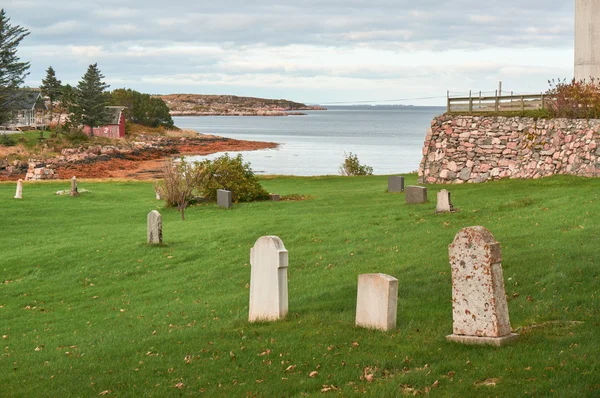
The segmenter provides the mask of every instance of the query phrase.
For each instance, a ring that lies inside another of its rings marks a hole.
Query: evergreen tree
[[[4,9],[0,9],[0,124],[10,119],[10,114],[18,87],[23,83],[25,78],[28,74],[28,70],[30,66],[29,62],[21,62],[17,54],[17,48],[22,39],[29,35],[28,30],[19,26],[20,25],[13,26],[9,23],[11,19],[6,16]]]
[[[62,91],[62,86],[61,81],[57,79],[54,69],[50,66],[47,70],[46,78],[42,80],[42,84],[40,88],[42,95],[48,97],[50,101],[50,120],[52,121],[53,112],[55,103],[60,99]]]
[[[96,64],[91,64],[76,89],[76,100],[74,106],[71,107],[71,117],[76,117],[82,125],[89,126],[91,130],[96,126],[107,124],[109,116],[107,112],[106,107],[110,102],[109,94],[105,90],[110,86],[101,81],[104,77],[101,73]]]
[[[78,129],[81,121],[81,115],[78,113],[79,111],[75,104],[76,104],[77,96],[76,89],[70,85],[66,83],[62,88],[60,96],[61,100],[60,112],[59,117],[59,124],[61,129],[69,131]],[[62,118],[63,112],[67,113],[68,117],[62,126],[60,123]]]

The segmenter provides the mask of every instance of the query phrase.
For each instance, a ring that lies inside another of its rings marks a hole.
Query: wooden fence
[[[447,111],[450,112],[516,112],[528,110],[545,109],[549,98],[543,94],[529,94],[527,95],[503,95],[483,96],[453,97],[448,96],[447,101]]]

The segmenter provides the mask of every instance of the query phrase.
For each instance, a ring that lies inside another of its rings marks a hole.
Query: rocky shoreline
[[[79,178],[106,178],[151,179],[159,178],[164,160],[177,155],[205,155],[218,152],[256,150],[278,147],[276,143],[268,142],[244,141],[207,135],[192,138],[186,137],[177,138],[160,136],[140,135],[133,140],[121,143],[109,145],[83,145],[79,147],[63,149],[59,156],[10,162],[4,159],[0,159],[0,181],[24,179],[30,181],[60,179],[68,179],[75,175]]]

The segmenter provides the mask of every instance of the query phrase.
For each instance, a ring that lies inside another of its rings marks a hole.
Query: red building
[[[125,120],[124,111],[125,107],[119,106],[107,106],[107,111],[109,115],[109,123],[103,126],[95,127],[93,129],[93,135],[96,136],[116,139],[117,138],[123,138],[125,135]],[[86,135],[90,136],[90,126],[85,126],[83,130]]]

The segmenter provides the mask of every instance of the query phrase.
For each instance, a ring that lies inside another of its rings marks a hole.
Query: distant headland
[[[319,106],[310,106],[305,104],[282,99],[267,99],[251,97],[242,97],[230,95],[174,94],[158,96],[168,105],[171,116],[277,116],[304,115],[301,111],[308,110],[325,110],[327,109]]]

